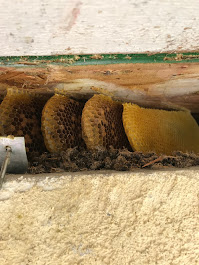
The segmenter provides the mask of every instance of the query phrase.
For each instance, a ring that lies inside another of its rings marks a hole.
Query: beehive
[[[103,147],[108,148],[112,146],[116,148],[130,147],[128,140],[125,134],[122,122],[122,115],[123,107],[121,103],[114,101],[109,97],[102,95],[95,95],[87,101],[83,110],[82,117],[82,132],[83,138],[86,144],[88,149],[94,149],[98,147]]]
[[[199,153],[199,127],[194,119],[188,110],[173,110],[169,111],[156,109],[148,109],[140,107],[136,104],[124,103],[123,122],[126,133],[133,150],[144,152],[148,152],[152,151],[158,154],[164,154],[171,155],[174,151],[191,152]]]
[[[81,128],[81,117],[82,111],[84,104],[67,97],[68,96],[55,94],[54,96],[49,99],[44,108],[42,114],[42,130],[44,138],[45,144],[49,152],[56,153],[66,150],[67,148],[71,148],[76,146],[80,146],[84,144],[82,137]]]
[[[21,90],[14,88],[7,88],[7,94],[2,102],[0,106],[0,134],[4,136],[5,135],[24,136],[25,138],[26,150],[28,158],[30,159],[35,156],[37,156],[46,150],[45,147],[41,131],[41,115],[42,109],[46,101],[46,97],[43,97],[27,91]]]

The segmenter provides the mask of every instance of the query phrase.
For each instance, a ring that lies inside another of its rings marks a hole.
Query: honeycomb
[[[152,151],[158,154],[162,154],[171,155],[175,151],[190,152],[199,153],[199,127],[194,119],[188,110],[174,110],[169,111],[156,109],[148,109],[140,107],[137,104],[126,103],[122,106],[124,107],[123,116],[123,120],[124,128],[130,143],[134,151],[148,152]]]
[[[83,110],[82,115],[82,135],[88,149],[94,149],[98,147],[102,147],[109,148],[111,145],[115,148],[121,148],[123,147],[130,148],[128,140],[125,134],[122,122],[122,116],[123,106],[118,102],[113,101],[110,97],[102,95],[94,95],[91,99],[87,101]]]
[[[2,102],[0,106],[0,134],[4,136],[5,135],[24,136],[25,140],[26,148],[27,155],[29,159],[34,158],[32,157],[37,156],[46,150],[45,147],[41,131],[41,115],[42,109],[46,101],[46,97],[40,97],[36,94],[25,91],[19,90],[15,88],[7,88],[7,94]]]
[[[42,130],[46,147],[49,152],[56,153],[66,150],[67,148],[71,148],[76,146],[80,146],[84,144],[82,137],[81,128],[81,117],[82,111],[84,104],[67,97],[68,96],[55,94],[54,96],[49,99],[44,108],[42,114]]]

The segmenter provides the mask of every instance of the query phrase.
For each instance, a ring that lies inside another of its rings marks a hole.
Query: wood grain
[[[127,101],[138,103],[144,106],[158,107],[162,107],[170,104],[185,107],[196,113],[199,113],[199,63],[181,63],[179,64],[123,64],[101,65],[73,66],[64,67],[62,66],[48,65],[48,67],[13,67],[0,67],[0,94],[4,94],[7,86],[14,86],[25,89],[32,89],[39,93],[53,93],[55,88],[64,89],[75,96],[87,94],[89,97],[94,93],[100,92],[109,94],[117,99]]]

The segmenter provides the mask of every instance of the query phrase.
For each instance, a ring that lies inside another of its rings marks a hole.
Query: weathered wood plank
[[[64,67],[65,66],[48,65],[48,67],[29,67],[25,68],[5,67],[0,67],[0,93],[5,93],[6,85],[27,89],[33,89],[38,92],[53,92],[55,88],[64,89],[71,95],[78,97],[84,95],[89,98],[92,94],[101,92],[110,95],[116,99],[138,103],[144,106],[159,107],[166,107],[171,105],[175,105],[185,107],[196,113],[199,113],[199,63],[181,63],[179,64],[120,64],[98,65],[72,66]]]
[[[26,0],[15,1],[11,0],[4,1],[0,0],[0,7],[1,14],[0,19],[0,45],[1,47],[0,56],[33,55],[77,54],[116,53],[146,53],[161,52],[198,50],[199,28],[198,16],[199,12],[199,5],[197,0],[166,0],[162,1],[156,0],[147,0],[143,1],[131,0],[119,0],[111,1],[101,0],[97,1],[87,0],[77,0],[71,1],[61,0],[57,1],[53,0],[36,0],[32,1]]]

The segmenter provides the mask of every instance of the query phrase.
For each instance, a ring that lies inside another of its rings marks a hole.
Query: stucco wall
[[[64,174],[52,177],[41,176],[21,178],[17,181],[10,176],[0,192],[0,210],[1,214],[0,223],[0,265],[46,264],[50,265],[69,264],[127,264],[148,265],[157,264],[161,265],[178,264],[198,264],[199,252],[199,205],[198,201],[199,175],[199,169],[189,169],[191,170],[148,171],[138,171],[130,173],[105,172]]]

